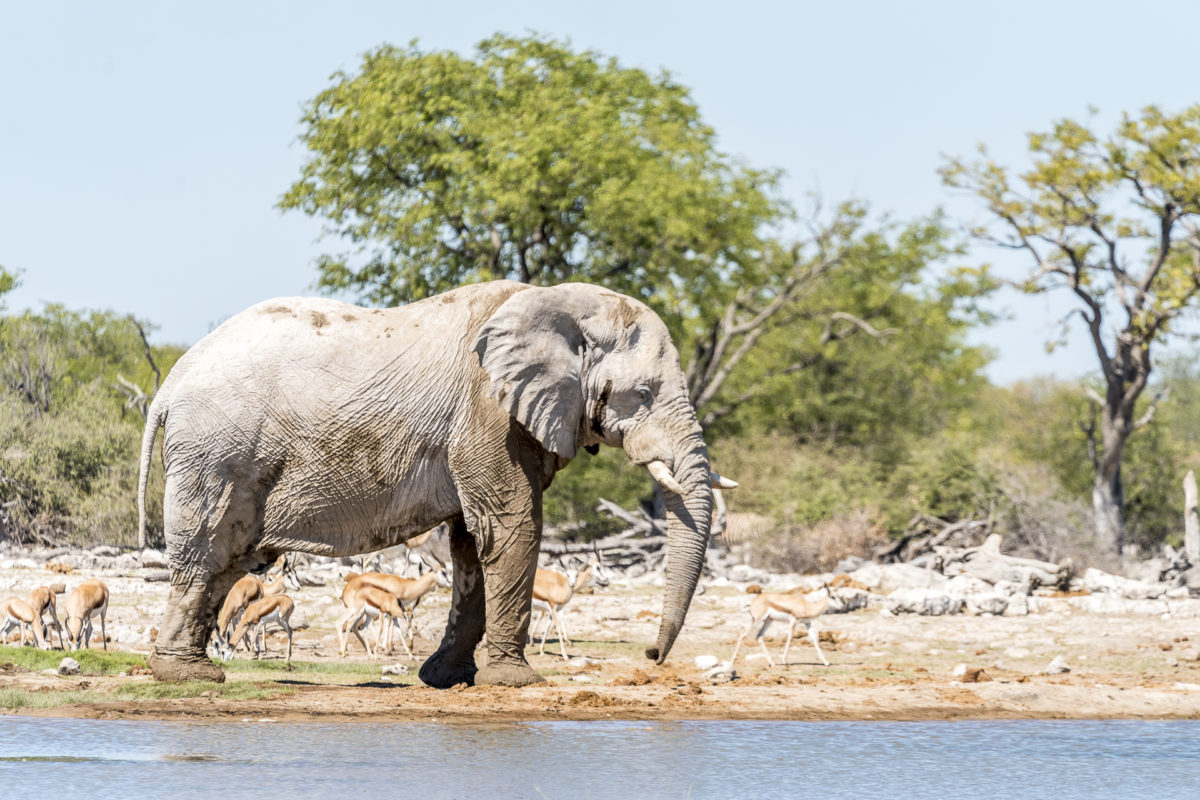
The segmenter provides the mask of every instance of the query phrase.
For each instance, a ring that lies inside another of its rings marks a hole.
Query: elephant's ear
[[[529,288],[515,293],[503,303],[485,324],[476,339],[474,348],[490,381],[490,392],[507,412],[519,421],[547,450],[569,459],[576,454],[578,433],[584,404],[581,373],[585,343],[583,335],[568,303],[562,302],[553,288]]]

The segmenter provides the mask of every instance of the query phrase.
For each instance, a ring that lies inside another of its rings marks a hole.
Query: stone
[[[141,567],[152,568],[167,568],[169,565],[165,555],[161,551],[154,549],[148,548],[142,551],[140,558]]]
[[[1058,674],[1070,672],[1071,670],[1064,657],[1060,655],[1055,657],[1045,669],[1043,674]]]
[[[1020,593],[1016,593],[1008,596],[1004,614],[1007,616],[1025,616],[1035,609],[1035,601],[1033,597]]]
[[[1121,596],[1133,600],[1152,600],[1163,596],[1169,587],[1160,583],[1148,583],[1141,581],[1129,579],[1094,568],[1088,568],[1085,572],[1083,578],[1083,585],[1086,590],[1093,593],[1103,593]]]
[[[390,665],[385,665],[381,667],[381,674],[386,675],[406,675],[410,673],[410,667],[404,664],[397,663]]]
[[[954,669],[952,674],[955,678],[964,683],[975,683],[991,681],[992,679],[982,667],[970,666],[964,663],[960,663]]]
[[[974,594],[966,597],[967,608],[972,613],[978,615],[984,614],[1001,615],[1006,611],[1008,604],[1008,598],[996,593]]]
[[[69,657],[64,657],[60,663],[57,672],[61,675],[73,675],[80,674],[82,670],[78,662],[74,659]]]
[[[896,589],[884,599],[885,607],[894,614],[909,613],[931,616],[937,616],[960,613],[965,602],[960,598],[950,596],[939,589],[909,589]]]
[[[736,679],[737,674],[732,665],[729,661],[725,661],[711,668],[704,673],[704,678],[713,683],[717,683],[728,682]]]
[[[963,574],[951,578],[943,587],[946,593],[956,597],[966,598],[971,595],[991,594],[994,590],[992,584],[978,578]]]
[[[710,655],[701,655],[694,658],[694,663],[697,668],[703,671],[707,671],[718,665],[720,661],[716,656]]]

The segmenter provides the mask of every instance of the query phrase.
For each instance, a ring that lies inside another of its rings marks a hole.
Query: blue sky
[[[786,194],[802,207],[806,193],[817,191],[828,205],[855,196],[902,220],[941,206],[962,222],[983,218],[974,206],[943,188],[935,172],[943,153],[968,154],[982,140],[1001,161],[1022,165],[1025,133],[1096,106],[1104,123],[1152,103],[1174,110],[1200,101],[1194,58],[1200,7],[1189,3],[1036,2],[978,3],[636,2],[574,3],[410,2],[102,3],[18,3],[0,0],[0,264],[23,271],[23,285],[9,299],[9,308],[39,307],[43,301],[132,312],[157,324],[155,342],[194,343],[219,321],[266,297],[312,292],[314,257],[341,244],[319,244],[320,223],[296,213],[282,215],[273,204],[297,175],[304,154],[297,142],[301,105],[327,85],[334,70],[354,70],[362,52],[385,42],[464,52],[497,30],[520,35],[534,30],[654,72],[666,69],[691,91],[724,150],[755,166],[784,168]],[[1078,330],[1069,345],[1048,356],[1043,346],[1070,305],[1063,300],[1002,295],[995,305],[1015,317],[974,337],[999,352],[988,374],[1001,383],[1046,372],[1071,377],[1092,370],[1094,359]]]

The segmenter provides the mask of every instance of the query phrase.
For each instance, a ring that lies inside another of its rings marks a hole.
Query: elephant
[[[225,321],[181,357],[151,402],[143,436],[138,492],[139,528],[144,536],[146,484],[158,427],[163,427],[164,527],[171,578],[167,608],[148,663],[159,680],[225,679],[204,653],[217,604],[239,577],[289,551],[342,557],[396,545],[445,521],[449,527],[453,575],[451,608],[442,643],[420,668],[419,677],[433,687],[480,683],[522,686],[542,680],[523,656],[542,529],[542,497],[552,478],[583,448],[595,454],[600,444],[623,448],[632,463],[645,466],[664,488],[669,552],[660,629],[646,656],[661,665],[680,631],[704,562],[712,511],[712,481],[707,450],[668,328],[650,308],[634,298],[583,282],[540,287],[510,281],[494,281],[466,286],[394,309],[365,308],[327,298],[280,298],[259,303]],[[486,665],[476,666],[474,652],[486,632]]]

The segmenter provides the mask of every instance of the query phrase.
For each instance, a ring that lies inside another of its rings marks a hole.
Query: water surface
[[[656,722],[542,722],[469,725],[443,723],[341,723],[331,724],[138,722],[0,717],[0,796],[8,798],[161,796],[175,798],[259,796],[293,798],[388,797],[433,798],[722,798],[774,798],[852,799],[1052,797],[1056,800],[1126,798],[1194,798],[1200,785],[1200,721],[757,722],[753,721]]]

